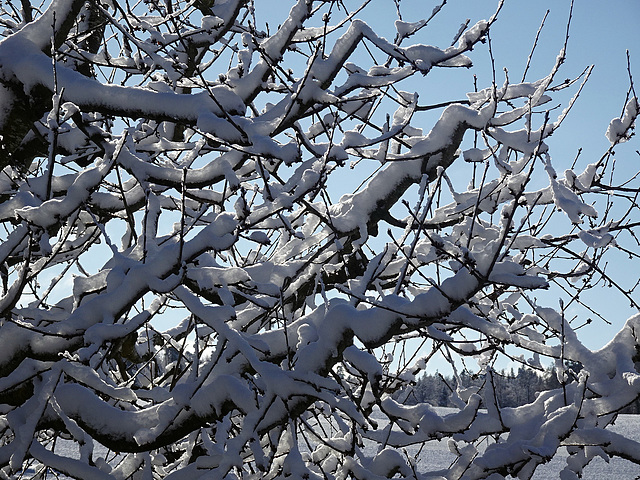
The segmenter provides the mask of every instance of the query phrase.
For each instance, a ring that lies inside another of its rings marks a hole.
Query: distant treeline
[[[562,387],[555,368],[551,367],[542,372],[528,368],[522,367],[516,371],[512,369],[493,372],[493,376],[497,400],[500,407],[514,407],[523,405],[534,401],[538,392],[554,389]],[[457,386],[459,381],[463,387],[482,386],[485,381],[484,377],[470,374],[463,372],[457,378],[440,374],[426,374],[419,378],[416,384],[396,394],[397,399],[407,404],[427,402],[434,406],[449,407],[454,407],[451,397],[451,393]],[[619,413],[634,414],[640,413],[640,401],[636,400]],[[568,369],[576,373],[580,370],[580,366],[572,365]]]

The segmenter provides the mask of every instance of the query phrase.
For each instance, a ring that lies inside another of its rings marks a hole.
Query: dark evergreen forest
[[[538,393],[562,387],[556,368],[550,367],[543,371],[539,371],[525,367],[521,367],[516,370],[512,369],[492,372],[494,379],[496,399],[500,407],[517,407],[534,401]],[[419,378],[415,385],[406,388],[395,397],[407,404],[415,404],[423,402],[427,402],[434,406],[445,407],[456,407],[458,385],[464,389],[483,389],[487,377],[480,377],[464,371],[456,375],[445,376],[437,372],[433,374],[426,374]],[[575,364],[567,365],[566,371],[569,381],[573,381],[581,369],[581,365]],[[640,401],[636,400],[623,409],[619,413],[636,414],[640,413]]]

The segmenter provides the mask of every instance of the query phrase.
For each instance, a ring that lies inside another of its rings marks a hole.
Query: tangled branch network
[[[440,48],[420,43],[446,2],[421,22],[395,21],[395,40],[385,39],[363,20],[374,2],[297,0],[277,29],[260,18],[259,1],[235,0],[50,0],[42,4],[2,2],[0,56],[0,279],[0,478],[185,479],[228,479],[531,478],[537,468],[568,448],[562,479],[577,478],[594,457],[621,457],[640,464],[640,444],[604,428],[640,396],[638,353],[640,316],[631,316],[606,347],[593,352],[580,341],[577,330],[584,322],[609,320],[587,301],[606,284],[637,311],[635,290],[609,266],[610,258],[638,259],[639,178],[618,169],[613,151],[630,139],[639,111],[632,80],[623,112],[606,130],[612,148],[557,174],[547,141],[567,116],[591,70],[570,81],[556,79],[565,58],[564,47],[548,75],[535,81],[491,83],[461,99],[445,97],[431,106],[403,88],[417,76],[426,90],[433,71],[468,72],[472,49],[490,48],[489,33],[500,14],[460,29],[451,45]],[[527,405],[505,408],[496,400],[495,375],[501,358],[541,371],[553,364],[559,381]],[[450,385],[456,409],[442,414],[427,403],[410,404],[411,385],[442,356],[456,373],[473,365],[480,386]],[[426,444],[448,439],[454,460],[449,469],[434,468],[419,456]],[[573,91],[560,110],[554,97]],[[466,173],[462,190],[453,169]]]

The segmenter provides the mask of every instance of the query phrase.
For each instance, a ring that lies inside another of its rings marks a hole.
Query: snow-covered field
[[[583,480],[601,480],[605,479],[626,480],[640,479],[640,466],[624,459],[614,458],[608,463],[598,456],[586,468],[583,473]],[[454,454],[449,450],[448,439],[440,441],[435,441],[427,443],[422,450],[418,459],[417,469],[422,472],[440,470],[447,470],[455,458]],[[534,476],[534,480],[547,480],[558,479],[560,471],[566,466],[567,452],[563,449],[552,461],[539,467]],[[620,415],[615,425],[611,429],[629,438],[640,440],[640,415]],[[71,447],[72,443],[59,442],[57,452],[65,456],[78,457],[77,447]],[[437,408],[443,414],[454,409]],[[28,469],[25,475],[33,475],[35,471]],[[63,475],[57,478],[68,478]],[[409,451],[410,456],[415,452]],[[374,450],[368,453],[375,454]]]
[[[608,464],[600,457],[594,459],[584,471],[583,478],[586,480],[602,480],[606,479],[629,480],[640,479],[640,465],[635,464],[627,460],[615,457]],[[615,425],[609,428],[614,431],[634,440],[640,440],[640,415],[620,415]],[[558,472],[566,465],[565,460],[567,457],[566,451],[563,455],[557,456],[548,464],[541,466],[536,473],[534,479],[539,480],[554,479],[558,478]]]
[[[598,456],[586,467],[583,473],[583,480],[602,480],[606,479],[625,480],[640,479],[640,466],[622,458],[614,458],[608,463]],[[418,470],[422,471],[447,470],[455,458],[454,454],[450,452],[447,439],[440,441],[433,441],[425,445],[419,457]],[[554,457],[552,461],[538,468],[533,478],[535,480],[547,480],[558,479],[560,471],[566,466],[566,460],[568,456],[566,449],[562,449],[559,454]],[[620,415],[615,425],[609,428],[614,431],[634,440],[640,440],[640,415]],[[454,409],[436,408],[441,414]]]
[[[640,479],[640,466],[624,459],[614,458],[608,463],[598,456],[585,469],[583,473],[583,480],[603,480],[607,479],[626,480]],[[418,465],[420,470],[426,470],[447,469],[455,457],[449,450],[447,440],[439,442],[431,442],[424,448]],[[566,465],[567,454],[565,449],[550,462],[538,468],[533,478],[535,480],[550,480],[559,478],[559,473]],[[640,441],[640,416],[632,415],[621,415],[616,424],[611,430]]]

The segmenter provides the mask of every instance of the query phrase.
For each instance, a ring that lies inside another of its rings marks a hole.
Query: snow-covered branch
[[[560,128],[582,91],[580,86],[559,116],[552,117],[561,90],[573,88],[574,80],[553,87],[565,58],[564,49],[549,72],[536,81],[485,85],[464,97],[437,86],[443,97],[426,106],[410,80],[418,75],[426,90],[436,68],[454,76],[468,69],[499,16],[464,25],[452,46],[429,46],[426,26],[445,5],[444,1],[426,21],[396,21],[397,42],[390,42],[365,20],[373,3],[295,1],[276,29],[263,18],[257,1],[49,1],[39,8],[24,0],[21,9],[0,6],[3,31],[0,43],[0,219],[4,229],[0,241],[0,478],[59,473],[78,478],[388,478],[486,478],[492,475],[529,477],[566,445],[572,454],[566,470],[579,475],[595,454],[640,461],[635,443],[605,429],[622,410],[640,399],[638,316],[632,316],[606,347],[594,352],[581,342],[579,326],[607,316],[590,303],[592,293],[606,284],[637,308],[636,284],[629,287],[612,267],[616,254],[638,260],[638,175],[621,172],[612,151],[631,139],[638,113],[633,84],[620,117],[610,122],[607,134],[612,146],[599,160],[563,169],[547,142]],[[539,371],[552,363],[557,374],[554,385],[516,408],[500,405],[495,365],[505,359]],[[423,401],[411,405],[411,391],[421,372],[432,371],[436,355],[447,359],[454,374],[444,393],[457,410],[444,414]],[[401,452],[447,438],[456,461],[448,471],[433,471]],[[461,374],[475,376],[474,386],[462,385]]]

